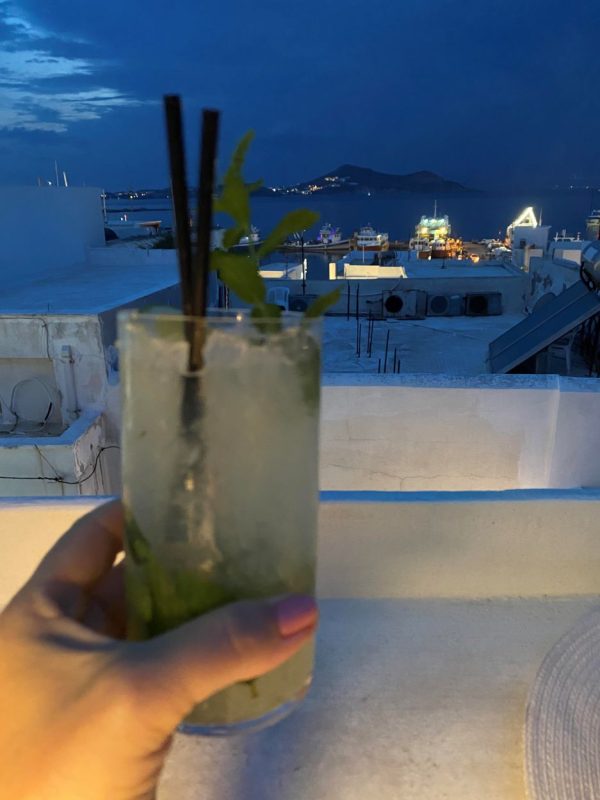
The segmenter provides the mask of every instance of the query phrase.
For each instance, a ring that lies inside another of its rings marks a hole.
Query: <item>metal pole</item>
[[[351,282],[347,281],[347,321],[349,321],[350,315],[350,294],[351,290],[350,289],[350,283]]]
[[[356,318],[358,321],[359,315],[359,299],[360,283],[357,283],[356,302]]]
[[[388,372],[387,371],[387,365],[388,351],[389,343],[390,331],[388,330],[387,332],[385,348],[384,363],[384,373]]]
[[[302,291],[303,297],[306,293],[306,273],[304,255],[304,238],[303,231],[300,235],[301,247],[302,271]]]

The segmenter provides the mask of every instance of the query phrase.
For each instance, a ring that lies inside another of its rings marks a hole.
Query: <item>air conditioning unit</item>
[[[465,314],[468,316],[485,316],[498,315],[502,314],[502,295],[498,292],[492,292],[490,293],[475,293],[467,294],[465,298]]]
[[[289,310],[296,312],[305,312],[311,304],[317,299],[318,295],[314,294],[295,294],[289,296]]]
[[[422,319],[426,316],[427,304],[427,292],[418,290],[406,291],[387,291],[382,292],[383,318],[412,319]]]
[[[427,312],[427,316],[458,316],[465,314],[465,300],[463,295],[428,295]]]

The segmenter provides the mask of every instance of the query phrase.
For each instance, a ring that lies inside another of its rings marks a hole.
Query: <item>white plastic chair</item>
[[[564,358],[566,365],[567,375],[570,375],[571,369],[571,348],[576,335],[576,330],[573,330],[566,336],[560,338],[548,347],[548,352],[549,356],[559,358]]]
[[[279,306],[282,310],[287,311],[289,310],[289,297],[290,291],[288,287],[274,287],[267,290],[267,303]]]

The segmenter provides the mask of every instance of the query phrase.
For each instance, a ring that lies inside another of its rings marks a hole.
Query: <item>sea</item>
[[[409,240],[421,215],[433,215],[436,201],[438,215],[448,214],[452,227],[452,234],[467,241],[505,237],[507,226],[528,206],[533,206],[538,216],[542,216],[543,224],[551,225],[551,236],[566,230],[568,235],[585,235],[585,220],[591,209],[600,207],[600,189],[589,191],[557,191],[535,194],[466,194],[437,197],[421,194],[367,194],[320,197],[316,195],[301,197],[257,197],[252,200],[253,223],[264,234],[270,230],[286,212],[300,208],[309,208],[321,214],[319,224],[305,233],[306,240],[316,237],[320,225],[327,223],[340,228],[344,239],[364,225],[371,224],[379,231],[388,233],[391,240]],[[160,219],[163,227],[172,227],[172,212],[169,200],[112,200],[107,204],[108,218],[117,218],[126,212],[129,219],[142,221]],[[326,257],[311,253],[308,257],[309,276],[315,279],[325,278],[327,274]],[[290,261],[298,260],[296,254],[288,254],[277,259]],[[227,218],[217,215],[215,221],[225,227],[228,223]]]

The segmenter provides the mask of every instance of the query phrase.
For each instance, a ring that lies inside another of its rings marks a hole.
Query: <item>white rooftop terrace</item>
[[[0,298],[0,314],[96,314],[118,307],[122,307],[177,285],[179,281],[176,261],[173,254],[166,251],[155,251],[138,248],[133,244],[125,247],[91,250],[89,260],[40,272],[26,281],[13,282],[5,287]]]
[[[489,343],[522,320],[526,315],[517,313],[486,317],[429,317],[419,320],[402,319],[376,320],[374,324],[371,357],[367,356],[367,332],[368,320],[361,316],[358,323],[361,327],[361,356],[357,356],[357,322],[355,317],[326,317],[324,326],[323,369],[326,373],[333,372],[377,374],[379,358],[382,372],[384,368],[386,338],[389,330],[388,363],[386,372],[391,372],[395,348],[400,362],[400,372],[408,374],[436,373],[441,375],[474,376],[490,372],[487,364]]]

